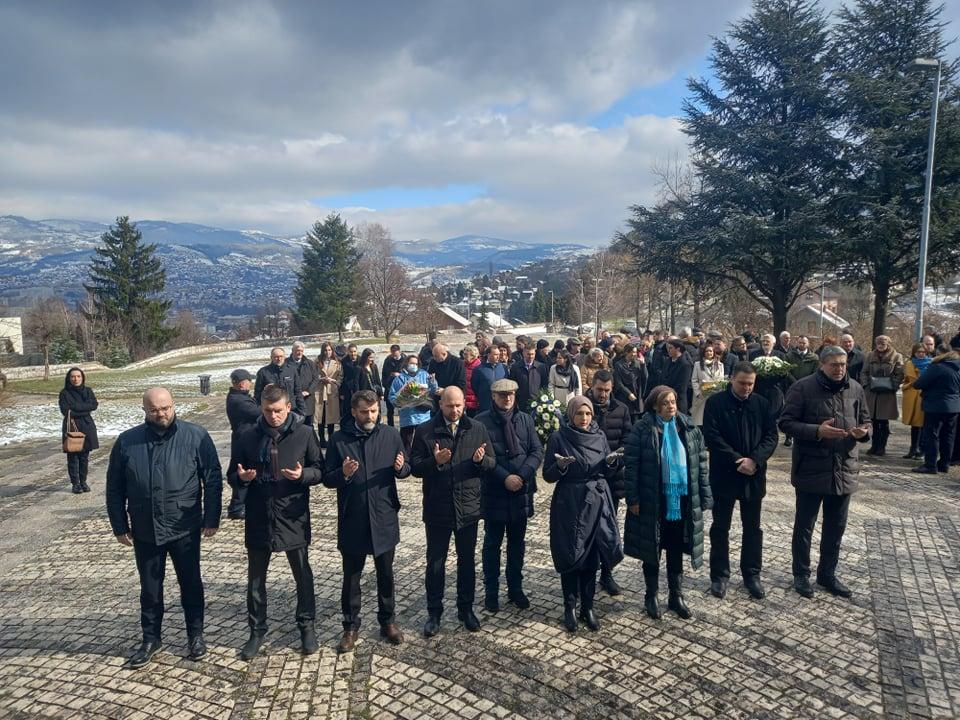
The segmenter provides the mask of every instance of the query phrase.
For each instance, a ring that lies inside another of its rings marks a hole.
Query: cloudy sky
[[[677,120],[688,76],[706,73],[710,39],[750,9],[748,0],[592,0],[430,0],[347,3],[255,0],[61,3],[30,0],[0,4],[0,214],[110,220],[118,214],[298,234],[333,209],[350,221],[383,221],[398,239],[441,239],[467,233],[536,241],[605,242],[621,225],[631,203],[652,201],[656,189],[650,165],[686,151]]]

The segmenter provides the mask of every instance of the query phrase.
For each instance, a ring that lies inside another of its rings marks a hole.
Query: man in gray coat
[[[794,588],[802,597],[813,598],[814,590],[809,581],[811,537],[822,504],[824,510],[817,583],[836,596],[849,598],[852,591],[836,577],[840,547],[847,520],[850,498],[858,485],[859,459],[858,443],[869,442],[871,425],[862,386],[847,376],[848,355],[840,346],[827,346],[821,352],[818,372],[794,382],[787,393],[779,423],[780,430],[795,439],[792,454],[791,480],[796,492],[796,510],[792,544]]]

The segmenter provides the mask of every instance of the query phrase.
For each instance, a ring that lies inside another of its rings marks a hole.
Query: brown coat
[[[866,354],[860,380],[863,387],[869,413],[871,418],[877,420],[888,420],[897,419],[899,415],[896,393],[896,389],[900,387],[904,377],[904,364],[902,355],[894,350],[890,349],[885,354],[881,354],[874,350]],[[871,378],[888,377],[892,378],[894,392],[870,392]]]
[[[598,370],[603,369],[609,369],[606,356],[604,355],[599,363],[593,362],[589,355],[581,367],[581,376],[584,392],[592,386],[593,377]]]
[[[919,371],[914,364],[912,358],[904,363],[904,378],[902,386],[902,423],[911,427],[922,428],[924,423],[924,416],[922,408],[920,391],[913,388],[913,383],[919,376]]]
[[[325,422],[329,425],[340,423],[341,414],[340,410],[339,389],[343,376],[342,364],[339,360],[333,359],[328,370],[324,370],[322,359],[316,362],[318,375],[321,379],[320,389],[316,393],[316,399],[315,422],[320,423],[324,410],[324,403],[326,403],[326,413]],[[329,378],[334,382],[328,383],[322,382],[322,378]]]

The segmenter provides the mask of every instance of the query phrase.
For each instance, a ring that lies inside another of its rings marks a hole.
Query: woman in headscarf
[[[921,433],[924,422],[924,416],[921,402],[920,391],[913,388],[913,382],[920,377],[934,359],[928,356],[925,348],[922,342],[915,342],[912,347],[910,358],[904,364],[904,377],[902,385],[902,422],[911,428],[911,438],[909,451],[902,458],[907,459],[918,459],[924,456],[920,448]]]
[[[89,452],[99,447],[97,429],[91,413],[99,407],[93,390],[85,386],[85,375],[82,369],[73,366],[66,374],[64,387],[59,394],[59,408],[64,417],[62,429],[62,440],[66,438],[67,431],[74,430],[84,433],[83,451],[67,453],[68,473],[73,493],[89,492],[90,488],[87,483]]]
[[[594,420],[593,404],[584,395],[578,395],[568,401],[566,415],[559,430],[551,435],[547,444],[543,474],[545,481],[557,484],[551,500],[550,521],[550,545],[555,568],[560,573],[564,604],[564,627],[574,633],[578,627],[576,609],[578,598],[580,602],[580,618],[593,631],[599,630],[600,624],[593,611],[597,572],[601,559],[611,569],[623,559],[623,549],[611,493],[607,480],[615,475],[620,465],[619,456],[611,456],[608,442],[605,435]]]
[[[569,352],[562,348],[556,353],[555,364],[551,366],[549,373],[549,386],[557,400],[561,402],[562,406],[566,406],[569,399],[574,396],[583,394],[583,390],[580,375],[580,370],[576,365]]]
[[[869,455],[884,456],[890,432],[889,421],[897,419],[899,414],[896,392],[904,380],[904,365],[902,355],[893,348],[890,338],[885,335],[878,335],[875,340],[875,349],[866,354],[860,378],[873,428],[871,448],[865,452]]]
[[[334,425],[340,422],[340,407],[339,390],[343,377],[342,363],[337,359],[332,343],[324,341],[316,363],[320,380],[320,387],[317,392],[316,405],[316,416],[318,420],[318,429],[321,446],[326,448],[326,439],[332,436],[334,431]],[[326,437],[324,432],[326,426]]]
[[[658,386],[652,389],[645,402],[646,412],[634,426],[624,445],[626,470],[625,486],[628,509],[625,525],[625,554],[641,560],[646,584],[645,609],[650,618],[658,619],[661,614],[657,595],[661,551],[666,550],[669,594],[668,607],[684,619],[692,617],[682,594],[683,554],[690,554],[693,569],[702,566],[704,541],[703,512],[713,505],[707,470],[707,453],[701,432],[693,423],[691,418],[678,412],[675,390],[666,386]]]

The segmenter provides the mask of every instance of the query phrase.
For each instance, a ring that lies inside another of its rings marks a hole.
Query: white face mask
[[[409,364],[406,369],[408,373],[409,374],[413,375],[417,374],[418,370],[418,365],[413,364]]]

